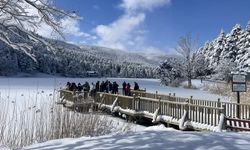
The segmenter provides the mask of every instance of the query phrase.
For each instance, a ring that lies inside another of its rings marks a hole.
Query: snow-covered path
[[[159,150],[163,149],[172,150],[232,150],[249,150],[250,146],[250,133],[222,133],[200,132],[185,132],[177,131],[173,129],[169,128],[164,128],[161,126],[155,126],[153,127],[149,127],[144,130],[135,132],[124,133],[114,134],[96,137],[83,137],[75,139],[63,139],[50,141],[43,143],[34,145],[24,148],[24,150],[80,150],[84,149],[89,150],[101,150],[135,149],[150,149]]]

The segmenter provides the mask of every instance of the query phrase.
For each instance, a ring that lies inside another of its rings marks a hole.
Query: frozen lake
[[[153,93],[157,91],[162,94],[176,93],[176,96],[189,98],[192,95],[196,99],[212,100],[216,100],[219,98],[224,99],[221,96],[212,94],[208,92],[197,89],[190,89],[171,87],[161,86],[159,80],[155,79],[148,79],[126,78],[71,78],[53,77],[49,77],[43,78],[39,77],[33,78],[6,78],[2,77],[0,80],[0,98],[2,99],[19,100],[23,97],[32,99],[32,95],[42,94],[44,96],[48,96],[48,98],[54,95],[57,90],[65,86],[66,82],[75,82],[76,84],[80,83],[82,84],[88,81],[89,83],[99,81],[107,81],[105,80],[115,81],[119,84],[119,88],[123,82],[129,82],[133,88],[134,82],[138,83],[141,89],[145,89],[146,87],[147,92],[151,92]],[[199,86],[203,86],[197,81],[194,81],[194,84],[200,84]]]

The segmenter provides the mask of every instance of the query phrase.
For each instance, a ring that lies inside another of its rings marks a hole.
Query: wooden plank
[[[198,107],[195,107],[196,115],[195,113],[195,118],[196,122],[200,122],[198,120]]]

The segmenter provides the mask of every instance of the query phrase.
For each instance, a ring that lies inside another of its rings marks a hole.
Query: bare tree
[[[192,34],[186,34],[186,35],[181,37],[178,43],[176,48],[175,49],[177,52],[178,53],[183,57],[184,61],[184,66],[183,64],[184,70],[184,74],[188,80],[188,88],[191,88],[192,86],[192,81],[191,83],[192,78],[192,74],[194,69],[194,61],[195,57],[193,52],[197,51],[198,47],[196,40],[193,39],[191,35]]]
[[[69,17],[76,18],[76,16],[72,13],[68,13],[62,10],[60,10],[53,6],[52,2],[49,0],[0,0],[0,27],[5,30],[5,31],[14,33],[18,30],[22,31],[28,28],[32,28],[35,29],[42,23],[49,26],[57,33],[62,37],[63,37],[63,35],[60,29],[61,27],[60,23],[60,19],[64,18],[65,17]],[[6,34],[6,32],[1,32],[0,30],[1,40],[9,44],[14,48],[18,47],[18,49],[23,48],[23,44],[17,43],[13,43]],[[28,33],[31,37],[36,39],[38,40],[34,34],[30,34]]]

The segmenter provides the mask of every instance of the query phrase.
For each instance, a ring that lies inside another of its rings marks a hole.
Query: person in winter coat
[[[113,86],[111,82],[109,80],[108,83],[108,91],[111,93],[113,90]]]
[[[95,86],[93,82],[92,82],[90,86],[90,96],[94,96],[94,95],[96,92]]]
[[[104,92],[105,88],[105,84],[103,80],[100,86],[100,92]]]
[[[80,93],[83,89],[83,88],[81,84],[79,83],[78,84],[77,89]]]
[[[96,86],[95,88],[97,93],[98,92],[100,91],[100,83],[101,82],[97,81],[95,86]]]
[[[134,82],[134,90],[139,90],[139,86],[137,82]]]
[[[69,90],[72,91],[76,91],[77,89],[77,87],[75,83],[73,82],[70,87]]]
[[[90,90],[90,86],[88,82],[85,82],[84,86],[84,88],[85,86],[84,91],[89,92]]]
[[[123,89],[122,87],[122,91],[123,93],[121,94],[126,95],[125,89],[127,84],[126,84],[125,80],[122,85]]]
[[[118,94],[118,89],[119,85],[115,82],[113,82],[112,94]]]
[[[66,86],[66,90],[69,90],[71,86],[71,83],[69,82],[67,82]]]
[[[125,95],[130,96],[131,95],[130,88],[131,87],[129,83],[127,83],[125,89]]]
[[[107,79],[104,85],[104,92],[108,93],[109,91],[109,81]]]

